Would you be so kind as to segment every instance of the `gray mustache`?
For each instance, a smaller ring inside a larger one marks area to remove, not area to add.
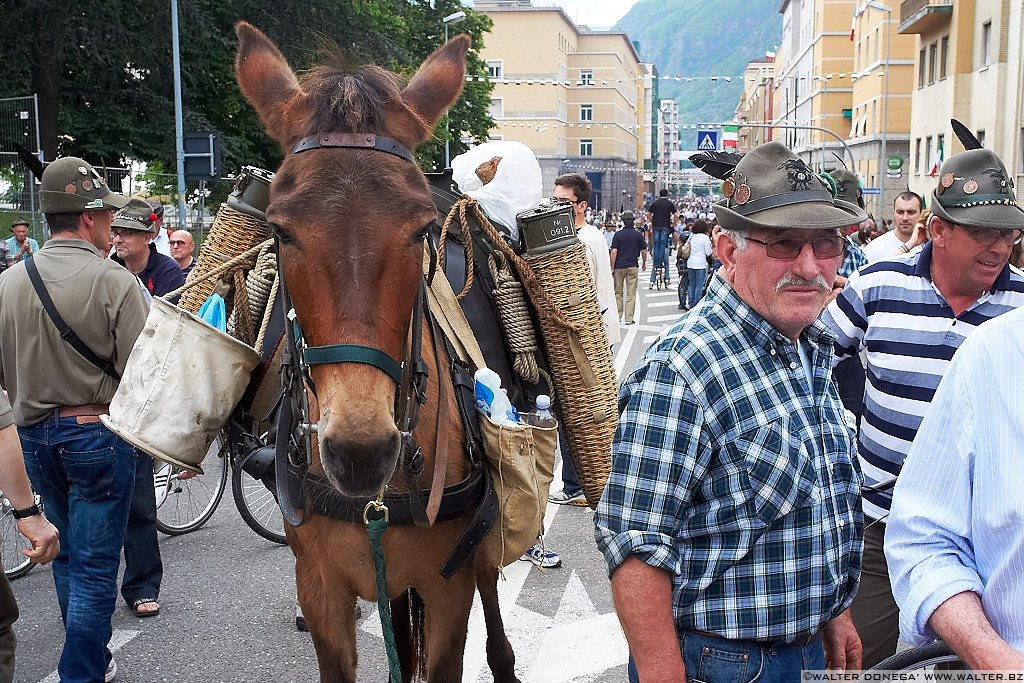
[[[804,287],[809,286],[826,291],[831,291],[832,287],[821,275],[816,276],[813,280],[809,280],[796,276],[790,275],[779,280],[776,285],[776,291],[781,292],[785,287],[794,285]]]

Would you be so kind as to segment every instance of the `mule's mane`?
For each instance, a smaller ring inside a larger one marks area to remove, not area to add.
[[[387,129],[388,118],[398,113],[403,114],[426,132],[430,125],[414,110],[405,103],[402,97],[402,82],[398,76],[374,64],[352,68],[341,55],[333,54],[328,56],[329,62],[307,72],[301,79],[301,86],[307,95],[310,105],[305,135],[320,135],[330,133],[380,133]]]

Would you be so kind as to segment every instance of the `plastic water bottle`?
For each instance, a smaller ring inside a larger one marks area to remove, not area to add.
[[[482,368],[474,374],[476,400],[478,409],[485,413],[493,423],[506,426],[513,426],[520,423],[520,416],[511,403],[506,393],[502,388],[500,376],[489,368]]]
[[[548,428],[552,428],[557,426],[557,420],[550,409],[551,403],[550,396],[541,394],[537,396],[535,406],[535,411],[531,413],[525,413],[522,416],[524,422],[533,426]]]

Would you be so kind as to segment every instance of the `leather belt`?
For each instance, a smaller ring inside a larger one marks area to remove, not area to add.
[[[109,404],[93,404],[81,406],[64,406],[57,409],[58,416],[61,418],[74,417],[97,417],[101,415],[109,413]]]
[[[794,640],[789,642],[779,641],[766,641],[746,639],[735,639],[726,637],[718,634],[702,631],[695,629],[689,629],[686,633],[692,633],[707,637],[740,643],[746,643],[769,649],[782,647],[795,648],[804,648],[822,635],[820,630],[813,633],[801,636]]]

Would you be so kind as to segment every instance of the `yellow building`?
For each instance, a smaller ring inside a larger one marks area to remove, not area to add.
[[[642,135],[650,135],[642,118],[651,116],[644,106],[644,77],[647,72],[626,33],[590,30],[575,24],[561,8],[535,7],[527,0],[477,0],[474,9],[487,15],[494,22],[481,54],[494,85],[491,112],[496,124],[491,138],[521,141],[532,149],[540,161],[545,188],[549,191],[560,172],[584,172],[594,185],[593,206],[615,210],[637,204]]]
[[[851,163],[850,153],[844,145],[850,126],[852,86],[849,76],[853,70],[853,51],[850,39],[850,26],[856,3],[852,0],[783,0],[779,10],[783,17],[782,43],[777,55],[776,75],[772,86],[774,139],[783,141],[814,168],[820,170],[834,168],[838,163],[835,156],[841,156]]]
[[[911,96],[913,84],[915,41],[899,33],[899,8],[879,1],[858,0],[853,19],[853,55],[852,120],[848,125],[848,144],[855,160],[854,170],[865,188],[875,188],[879,193],[865,194],[867,209],[876,217],[891,218],[893,201],[897,193],[907,189],[910,169],[910,146]]]
[[[774,55],[749,62],[743,74],[744,89],[740,96],[740,100],[735,113],[735,120],[739,123],[737,152],[744,153],[757,146],[773,139],[772,129],[767,127],[773,119],[772,104],[772,86],[776,67]]]
[[[1003,0],[903,0],[900,9],[900,32],[917,38],[917,57],[910,132],[911,141],[910,188],[927,197],[935,187],[938,178],[931,173],[940,160],[964,149],[952,132],[949,119],[956,118],[973,131],[986,147],[998,154],[1014,177],[1018,192],[1024,183],[1024,121],[1022,85],[1024,78],[1022,39],[1024,32],[1024,9],[1019,2]]]

